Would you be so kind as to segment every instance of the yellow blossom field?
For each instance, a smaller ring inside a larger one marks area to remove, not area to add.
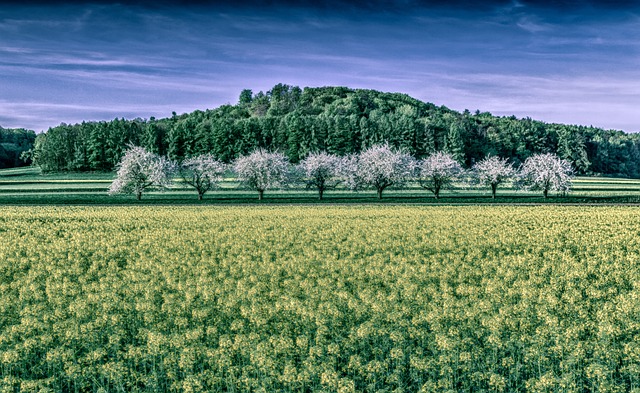
[[[137,207],[0,207],[0,392],[491,392],[628,392],[640,389],[640,207],[490,206],[175,207],[143,206]]]

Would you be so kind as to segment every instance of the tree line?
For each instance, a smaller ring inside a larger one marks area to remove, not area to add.
[[[549,153],[538,153],[526,159],[517,171],[504,157],[488,156],[476,163],[469,171],[465,171],[451,153],[437,152],[421,160],[417,160],[407,153],[390,147],[388,143],[371,146],[360,153],[341,157],[324,152],[311,153],[293,167],[281,152],[270,152],[260,148],[245,156],[238,157],[230,166],[220,162],[211,154],[198,155],[178,163],[138,146],[129,146],[118,166],[117,176],[109,188],[109,194],[127,193],[135,194],[139,201],[147,188],[170,188],[176,171],[180,174],[185,184],[196,190],[201,201],[205,193],[215,188],[229,170],[249,188],[258,192],[259,200],[263,199],[264,192],[293,182],[306,184],[307,189],[315,189],[321,201],[325,192],[341,184],[350,190],[375,189],[380,200],[385,189],[392,187],[401,187],[410,180],[416,182],[423,188],[431,192],[437,200],[442,189],[452,188],[454,181],[469,177],[478,184],[490,187],[494,199],[499,185],[507,181],[513,181],[518,188],[529,190],[541,190],[546,199],[550,190],[564,193],[570,190],[573,170],[569,162]]]
[[[151,152],[179,160],[202,154],[212,154],[220,161],[228,163],[259,148],[281,152],[294,164],[312,152],[323,151],[340,156],[357,153],[383,141],[420,159],[439,151],[450,153],[464,166],[469,167],[489,155],[504,157],[517,166],[536,153],[553,153],[570,162],[577,174],[596,174],[640,178],[640,137],[636,134],[585,126],[546,123],[528,118],[497,117],[485,112],[457,112],[445,107],[423,102],[403,94],[337,87],[307,88],[278,84],[268,91],[255,94],[247,88],[241,92],[238,103],[204,111],[199,110],[162,119],[118,119],[108,122],[85,122],[73,125],[61,124],[38,136],[30,153],[33,161],[45,171],[111,171],[116,167],[129,143],[140,146]]]

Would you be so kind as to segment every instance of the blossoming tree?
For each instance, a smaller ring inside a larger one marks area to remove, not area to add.
[[[125,152],[118,165],[116,178],[112,183],[108,191],[110,195],[121,193],[131,193],[136,195],[137,200],[141,200],[143,191],[149,188],[168,188],[172,181],[172,175],[175,170],[175,164],[163,157],[148,151],[142,147],[130,145]]]
[[[239,179],[252,189],[258,191],[259,195],[259,200],[263,200],[264,191],[284,185],[286,183],[289,172],[289,164],[288,160],[282,153],[274,152],[269,152],[264,149],[258,149],[248,155],[239,157],[233,164],[234,170]]]
[[[318,190],[319,199],[322,200],[325,190],[333,188],[342,181],[341,178],[343,163],[343,159],[337,156],[323,152],[317,152],[310,154],[297,165],[297,169],[308,189],[313,188]]]
[[[561,159],[554,154],[549,153],[539,154],[535,154],[526,159],[520,170],[520,187],[527,190],[542,190],[544,198],[548,198],[548,191],[566,192],[570,190],[572,180],[574,173],[572,166],[567,160]]]
[[[491,187],[492,194],[492,198],[496,198],[496,192],[497,188],[500,184],[516,175],[516,171],[510,163],[508,163],[508,159],[495,156],[487,156],[473,166],[472,175],[479,184]]]
[[[227,168],[225,164],[219,161],[211,154],[204,154],[186,159],[180,164],[180,173],[184,183],[195,189],[198,194],[198,199],[202,200],[205,193],[216,187],[221,180]]]
[[[418,181],[421,187],[432,192],[435,198],[439,200],[440,191],[444,189],[452,188],[454,179],[462,175],[464,171],[460,164],[454,158],[452,154],[444,152],[437,152],[418,162]]]
[[[346,171],[352,174],[347,174],[348,178],[347,183],[350,188],[355,189],[370,187],[376,189],[378,199],[382,199],[382,194],[385,189],[391,186],[397,187],[402,185],[411,177],[415,164],[415,160],[408,154],[398,150],[392,149],[386,142],[385,144],[372,146],[363,151],[357,156],[353,156],[346,159]]]

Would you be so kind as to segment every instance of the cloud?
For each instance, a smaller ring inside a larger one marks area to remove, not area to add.
[[[552,30],[552,26],[549,24],[541,22],[530,16],[524,16],[526,17],[521,17],[517,23],[516,22],[517,26],[528,32],[533,33],[546,32]]]
[[[141,104],[129,103],[118,105],[111,104],[107,106],[102,105],[58,104],[47,102],[12,102],[0,101],[0,125],[6,128],[20,128],[27,124],[31,125],[27,128],[40,132],[62,123],[73,124],[88,120],[93,121],[108,121],[120,116],[130,119],[140,117],[147,118],[154,116],[159,118],[171,116],[172,110],[181,113],[193,111],[198,108],[171,104]]]
[[[8,54],[30,54],[34,52],[30,49],[26,48],[15,47],[3,46],[5,47],[0,47],[0,52],[4,52]]]
[[[16,55],[12,57],[6,56],[4,60],[0,60],[0,64],[14,64],[26,67],[30,67],[44,69],[44,68],[60,66],[74,66],[92,68],[106,68],[111,69],[121,67],[129,68],[134,67],[162,67],[162,63],[148,59],[134,58],[130,56],[114,56],[110,54],[88,51],[75,51],[63,52],[59,51],[21,48],[0,48],[0,52]]]
[[[164,0],[149,6],[140,2],[132,6],[109,2],[73,2],[62,5],[13,4],[0,10],[0,98],[4,99],[1,122],[14,121],[33,128],[72,121],[111,118],[118,116],[146,117],[212,107],[236,100],[241,89],[267,90],[279,82],[304,86],[339,85],[409,93],[417,98],[458,109],[469,108],[526,115],[527,110],[544,120],[578,114],[590,123],[606,126],[631,122],[640,98],[633,93],[639,79],[635,72],[640,51],[637,8],[620,10],[603,2],[582,2],[490,1],[409,1],[388,3],[376,0],[359,4],[344,1],[298,2],[266,1],[244,1],[231,5],[220,2],[189,2],[178,5]],[[581,99],[592,111],[576,109]]]
[[[563,75],[542,77],[508,74],[467,74],[448,77],[444,75],[433,77],[434,84],[427,89],[412,93],[419,98],[432,97],[436,103],[458,110],[465,109],[487,111],[496,115],[528,117],[549,122],[589,125],[610,129],[619,129],[629,131],[640,131],[637,121],[633,115],[636,106],[640,99],[640,74],[632,74],[604,77],[596,75],[574,77]]]

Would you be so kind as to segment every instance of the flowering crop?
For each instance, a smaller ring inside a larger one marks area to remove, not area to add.
[[[640,210],[626,207],[228,207],[72,207],[0,208],[0,391],[328,391],[351,392],[400,391],[631,391],[640,387],[640,296]]]

